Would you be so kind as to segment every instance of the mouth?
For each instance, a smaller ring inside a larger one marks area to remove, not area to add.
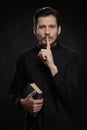
[[[45,37],[42,39],[46,44],[47,42],[47,37]],[[50,37],[48,37],[48,41],[51,41],[53,39]]]

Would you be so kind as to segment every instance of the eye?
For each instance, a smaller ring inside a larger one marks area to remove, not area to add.
[[[38,29],[44,29],[46,27],[42,25],[38,27],[40,28]]]
[[[57,26],[53,25],[50,25],[50,28],[55,28]]]

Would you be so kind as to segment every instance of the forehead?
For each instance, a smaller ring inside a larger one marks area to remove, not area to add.
[[[57,24],[57,21],[55,16],[51,15],[47,16],[42,16],[38,18],[37,24]]]

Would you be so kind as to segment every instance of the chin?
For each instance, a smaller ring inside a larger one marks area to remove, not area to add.
[[[48,46],[45,44],[40,44],[45,48]]]

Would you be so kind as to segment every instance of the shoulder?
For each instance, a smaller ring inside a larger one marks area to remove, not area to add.
[[[19,53],[19,55],[17,57],[17,62],[22,64],[24,62],[28,60],[29,61],[30,59],[31,61],[34,56],[35,58],[35,56],[38,51],[38,50],[37,46],[34,46],[34,47],[27,49]]]
[[[80,62],[79,57],[79,53],[76,49],[70,48],[72,47],[66,46],[61,44],[60,47],[59,52],[57,54],[59,61],[60,59],[61,64],[66,64],[64,65],[73,64],[78,64],[79,66]],[[59,55],[59,56],[58,57],[58,55]]]
[[[21,52],[18,56],[19,60],[21,57],[22,59],[31,57],[32,56],[36,54],[38,50],[37,46],[34,46],[34,47],[27,49]]]
[[[79,54],[77,50],[72,48],[68,46],[60,45],[60,49],[63,55],[65,55],[65,57],[70,58],[75,58],[73,57],[79,58]]]

